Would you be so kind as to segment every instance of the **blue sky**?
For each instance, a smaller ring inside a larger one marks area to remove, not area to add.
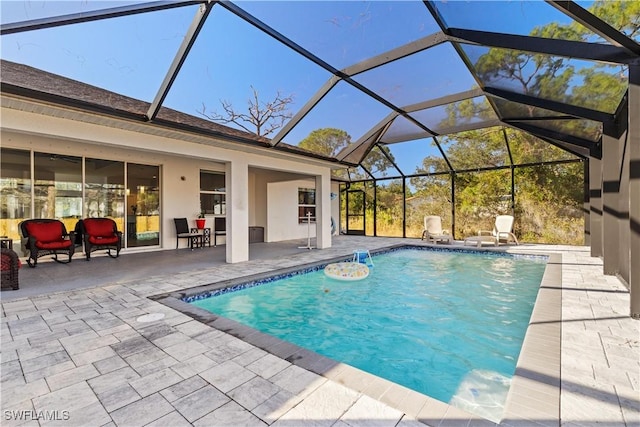
[[[148,102],[152,101],[197,10],[197,5],[158,12],[2,36],[2,58],[36,67]],[[271,99],[278,93],[293,96],[292,113],[302,107],[330,77],[329,73],[305,58],[296,54],[220,6],[216,4],[163,105],[197,116],[203,105],[210,111],[221,111],[219,100],[229,101],[240,110],[245,109],[253,85],[263,100]],[[340,69],[436,32],[439,28],[421,1],[371,1],[324,2],[238,1],[238,5],[335,68]],[[355,80],[402,106],[469,89],[476,84],[449,44],[443,45],[356,76]],[[552,21],[569,22],[568,18],[542,1],[498,1],[494,2],[449,1],[439,4],[443,19],[451,26],[528,35],[532,28]],[[338,84],[298,126],[285,138],[285,142],[296,144],[315,129],[329,127],[344,129],[356,140],[390,113],[390,109],[343,82]],[[2,23],[6,23],[130,4],[138,2],[50,1],[23,1],[1,0]],[[418,155],[406,149],[396,149],[399,163],[412,163],[430,153],[423,151]],[[411,144],[424,147],[431,144]]]

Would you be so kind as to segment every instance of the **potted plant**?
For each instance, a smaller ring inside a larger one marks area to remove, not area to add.
[[[196,227],[199,229],[204,229],[206,224],[205,213],[204,211],[200,211],[197,215],[196,223]]]

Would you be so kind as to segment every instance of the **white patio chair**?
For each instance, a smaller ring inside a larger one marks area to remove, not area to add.
[[[478,232],[478,236],[493,236],[496,241],[496,246],[500,243],[508,244],[513,241],[517,245],[519,244],[518,240],[513,231],[514,216],[508,215],[498,215],[496,218],[493,230],[491,231],[486,231],[482,230]]]
[[[443,230],[442,227],[441,216],[428,216],[424,216],[424,229],[422,235],[421,240],[427,239],[428,242],[433,243],[442,242],[447,243],[451,243],[453,240],[453,236],[449,234],[449,230]]]

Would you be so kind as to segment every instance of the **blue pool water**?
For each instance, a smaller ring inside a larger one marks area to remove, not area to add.
[[[517,257],[477,252],[442,251],[407,249],[374,256],[374,265],[367,279],[355,282],[340,281],[326,277],[322,270],[294,276],[237,291],[194,301],[194,305],[345,363],[498,422],[546,264],[545,257]]]

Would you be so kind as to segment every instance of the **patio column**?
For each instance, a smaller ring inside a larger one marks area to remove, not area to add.
[[[630,233],[629,252],[630,261],[629,274],[630,302],[630,316],[640,320],[640,261],[640,214],[640,65],[629,65],[629,80],[628,97],[629,101],[628,128],[629,154],[629,230]]]
[[[226,203],[227,210],[226,219],[226,262],[233,263],[243,262],[249,260],[249,238],[248,234],[249,214],[249,186],[248,163],[244,160],[238,159],[227,163],[225,167]]]
[[[331,185],[330,176],[328,173],[316,176],[316,247],[320,249],[331,248],[331,199],[330,201]]]
[[[603,245],[602,237],[603,233],[602,216],[602,163],[600,159],[593,157],[589,157],[588,165],[589,185],[589,189],[588,198],[589,202],[587,207],[588,211],[586,214],[589,221],[589,242],[591,250],[591,257],[602,257],[603,253],[602,245]]]
[[[603,130],[602,143],[602,199],[603,213],[602,222],[603,226],[602,230],[603,234],[603,254],[602,254],[604,274],[609,275],[614,275],[619,272],[620,243],[619,235],[620,205],[620,181],[622,166],[620,151],[620,144],[618,139],[615,135],[616,131],[609,126],[605,125]]]

